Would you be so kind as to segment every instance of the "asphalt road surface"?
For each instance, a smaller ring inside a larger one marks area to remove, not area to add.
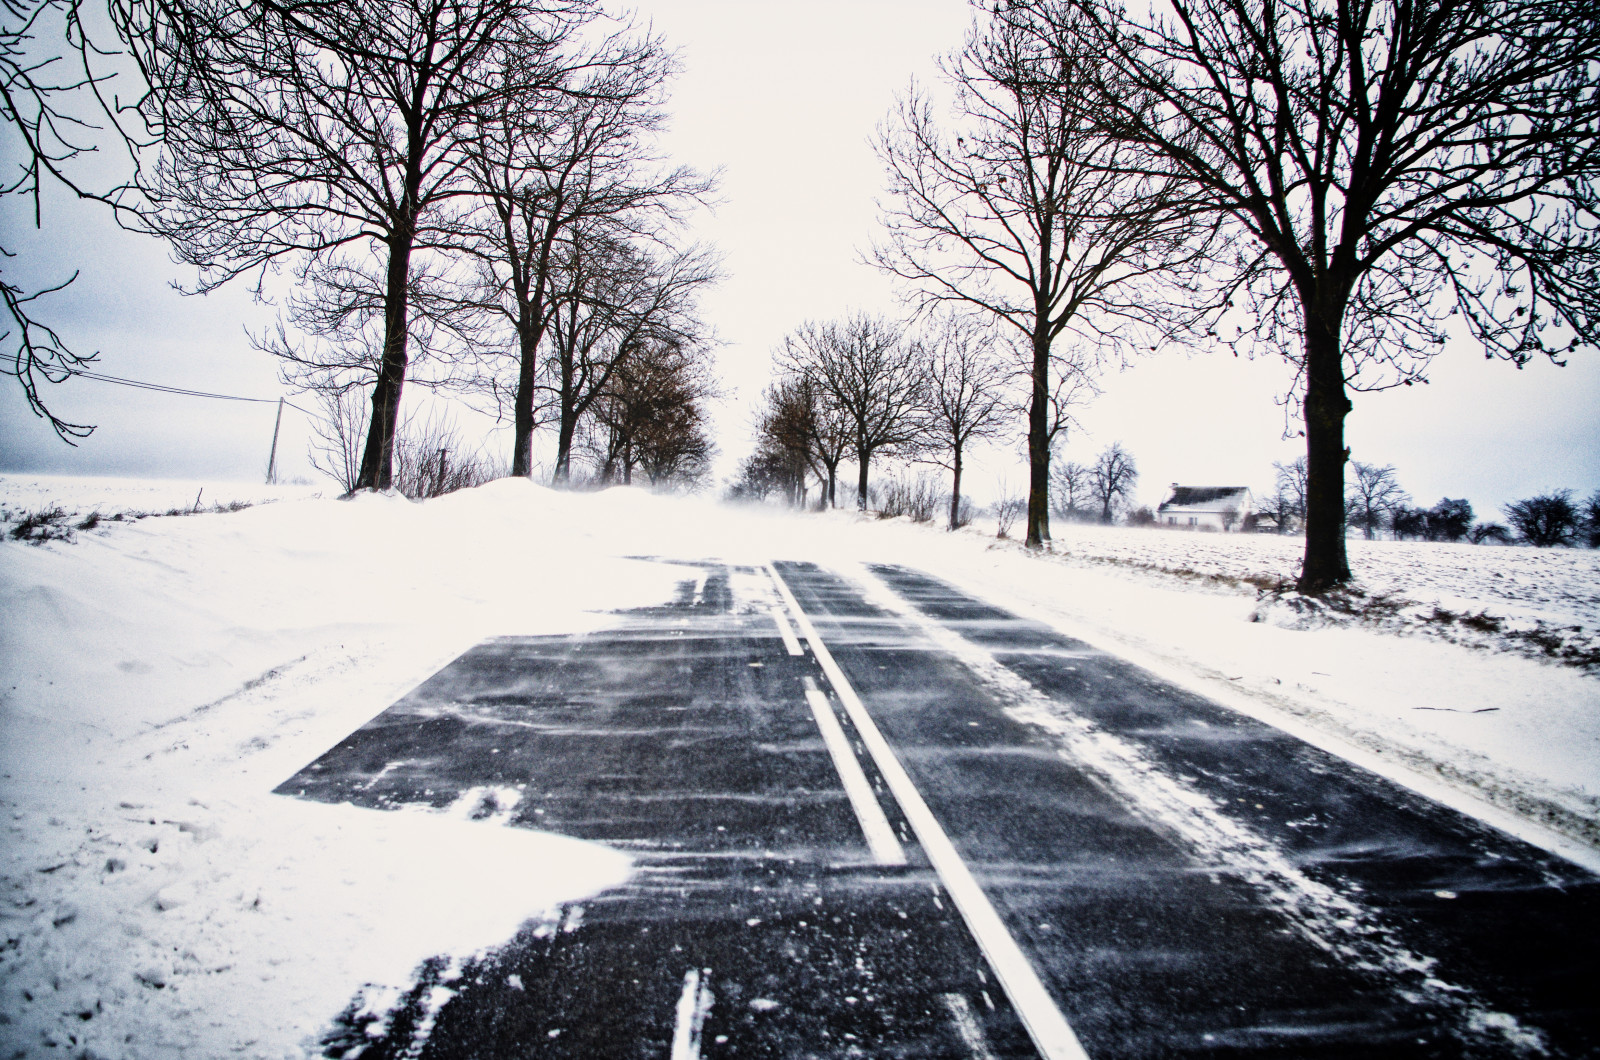
[[[1592,874],[1277,731],[1176,688],[1110,655],[999,610],[915,570],[878,566],[858,582],[806,563],[757,568],[686,564],[678,598],[670,606],[626,613],[616,629],[573,637],[496,638],[474,648],[280,786],[280,794],[376,807],[472,804],[478,815],[618,846],[637,860],[626,885],[536,918],[486,957],[430,960],[386,1013],[357,998],[324,1039],[326,1056],[355,1058],[1042,1057],[1448,1057],[1600,1055],[1600,884]]]

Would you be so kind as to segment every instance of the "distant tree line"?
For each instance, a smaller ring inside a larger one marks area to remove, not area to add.
[[[1009,383],[1013,374],[992,331],[962,314],[940,314],[922,333],[912,336],[899,323],[859,312],[838,320],[804,323],[787,336],[777,354],[778,378],[766,390],[756,418],[756,449],[743,461],[731,493],[738,498],[765,497],[777,492],[798,508],[806,505],[812,481],[817,483],[821,507],[837,506],[839,470],[847,461],[856,468],[855,506],[864,511],[869,505],[872,460],[893,455],[938,464],[951,472],[947,526],[954,530],[962,520],[962,478],[972,445],[1001,435],[1015,406]]]
[[[1479,522],[1468,499],[1444,497],[1431,507],[1418,506],[1400,485],[1395,467],[1352,461],[1345,499],[1345,524],[1361,531],[1364,538],[1372,541],[1386,531],[1394,540],[1488,543],[1520,542],[1540,547],[1563,545],[1600,547],[1600,489],[1581,502],[1573,501],[1573,490],[1559,490],[1509,503],[1502,508],[1509,527],[1498,522]],[[1305,502],[1307,469],[1303,459],[1275,464],[1276,478],[1273,489],[1264,494],[1257,510],[1271,517],[1280,531],[1296,525],[1307,516]]]

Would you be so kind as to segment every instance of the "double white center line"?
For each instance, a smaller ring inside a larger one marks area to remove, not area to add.
[[[988,899],[889,745],[781,576],[769,565],[767,570],[877,768],[914,831],[927,856],[1044,1060],[1087,1060],[1087,1055],[1036,971]],[[863,773],[823,695],[808,679],[807,697],[837,764],[840,760],[822,716],[825,712],[857,775]],[[862,774],[860,781],[878,819],[885,817]],[[856,809],[871,846],[874,840],[859,803]],[[840,767],[848,793],[852,782]]]

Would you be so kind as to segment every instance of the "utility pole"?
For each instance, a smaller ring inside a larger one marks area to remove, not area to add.
[[[267,485],[275,484],[276,470],[276,450],[278,442],[284,403],[284,399],[280,397],[278,405],[266,479]]]

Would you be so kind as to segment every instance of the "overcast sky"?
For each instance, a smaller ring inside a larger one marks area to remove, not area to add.
[[[717,414],[725,475],[746,449],[751,406],[769,377],[771,351],[795,325],[855,309],[901,312],[888,280],[859,261],[874,235],[883,172],[869,147],[872,133],[911,78],[934,78],[934,57],[959,45],[973,10],[959,0],[861,0],[784,5],[708,0],[647,0],[636,11],[679,49],[685,68],[674,89],[667,148],[677,159],[703,169],[724,168],[721,207],[696,219],[695,233],[724,252],[727,279],[703,300],[704,315],[725,342],[717,356],[729,398]],[[1451,349],[1433,363],[1430,385],[1356,397],[1347,435],[1355,459],[1397,465],[1402,484],[1422,503],[1464,495],[1486,519],[1508,500],[1566,486],[1585,494],[1600,486],[1600,358],[1590,355],[1563,369],[1540,363],[1520,371],[1465,349]],[[101,351],[103,372],[197,389],[269,399],[283,394],[272,359],[251,349],[244,332],[270,324],[276,309],[252,304],[242,287],[201,298],[182,298],[167,285],[184,275],[158,243],[119,231],[104,212],[53,198],[46,205],[44,231],[31,233],[14,211],[4,215],[6,244],[23,252],[6,275],[56,279],[81,269],[79,282],[51,301],[52,319],[76,346]],[[1117,440],[1138,458],[1141,503],[1157,504],[1167,484],[1271,486],[1273,461],[1296,456],[1298,443],[1282,441],[1283,410],[1275,403],[1290,379],[1284,363],[1167,351],[1102,380],[1104,395],[1083,412],[1064,452],[1082,461]],[[274,406],[164,396],[82,380],[51,389],[49,399],[60,414],[100,425],[97,433],[71,450],[28,413],[15,382],[0,379],[0,469],[249,479],[263,473],[273,429]],[[984,498],[1000,478],[1017,492],[1026,485],[1020,438],[984,459],[970,484]],[[279,456],[291,473],[305,468],[305,417],[288,413]],[[504,432],[489,444],[509,446]]]

